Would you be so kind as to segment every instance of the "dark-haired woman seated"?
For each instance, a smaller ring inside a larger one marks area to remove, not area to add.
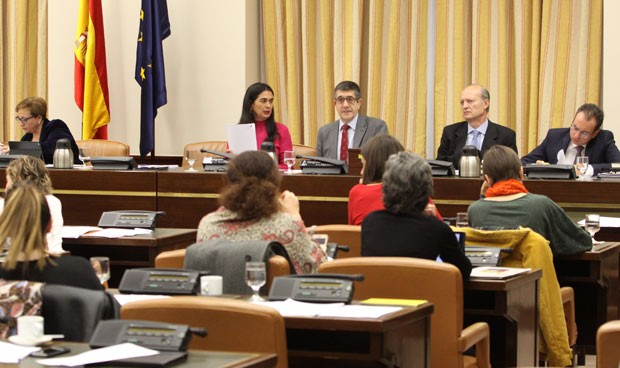
[[[197,241],[201,241],[219,238],[235,241],[258,240],[272,240],[280,242],[287,250],[297,273],[312,273],[317,271],[319,265],[326,260],[326,256],[318,244],[308,235],[299,211],[299,201],[293,193],[288,191],[280,192],[281,175],[273,159],[262,151],[247,151],[236,156],[230,161],[227,174],[228,184],[222,191],[219,200],[221,206],[218,210],[203,217],[199,224]]]
[[[50,212],[45,196],[38,188],[24,181],[14,184],[7,194],[3,211],[0,215],[0,243],[9,248],[4,262],[0,268],[0,278],[10,280],[25,280],[72,286],[97,290],[103,289],[90,263],[84,258],[66,255],[59,257],[49,254],[45,236],[50,230],[52,224]]]

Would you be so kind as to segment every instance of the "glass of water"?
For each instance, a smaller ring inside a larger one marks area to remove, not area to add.
[[[586,180],[585,175],[586,174],[589,163],[588,157],[586,156],[577,156],[575,165],[579,173],[579,180]]]
[[[287,166],[288,167],[287,174],[292,174],[292,167],[295,163],[295,152],[293,151],[285,151],[284,154],[284,162]]]
[[[193,167],[196,160],[197,152],[198,151],[187,150],[186,153],[186,159],[190,168],[185,171],[198,171]]]
[[[83,169],[87,169],[90,165],[91,159],[90,151],[89,149],[84,147],[80,147],[79,150],[79,160],[82,161],[83,165],[82,167]]]
[[[266,270],[264,262],[246,262],[246,282],[249,287],[253,289],[253,295],[247,300],[252,301],[265,301],[259,294],[259,290],[266,282]]]
[[[590,235],[594,244],[598,242],[594,239],[594,235],[600,230],[600,215],[598,214],[586,214],[585,217],[585,228],[588,232]]]
[[[103,284],[110,279],[110,261],[108,257],[91,257],[90,262],[96,274],[99,279],[101,284]]]

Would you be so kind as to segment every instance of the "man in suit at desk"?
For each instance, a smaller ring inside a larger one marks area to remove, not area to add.
[[[358,113],[362,103],[361,92],[359,87],[355,82],[349,81],[342,81],[335,87],[334,94],[334,104],[340,119],[330,123],[320,128],[318,133],[317,142],[317,156],[348,161],[348,148],[359,148],[374,136],[382,134],[388,134],[387,126],[385,121],[375,118],[362,115]]]
[[[588,102],[579,107],[569,128],[562,128],[550,129],[542,143],[531,152],[521,159],[523,165],[540,162],[555,164],[574,164],[577,156],[586,155],[589,160],[589,166],[585,176],[591,176],[603,171],[609,171],[612,162],[620,162],[620,152],[616,146],[613,132],[601,129],[605,113],[596,105]]]
[[[458,168],[462,150],[465,145],[473,145],[478,149],[480,158],[491,147],[498,144],[506,146],[518,153],[516,142],[516,133],[511,129],[492,122],[488,119],[488,115],[490,102],[490,93],[486,88],[480,85],[469,85],[463,89],[460,101],[461,107],[465,121],[460,122],[449,125],[444,128],[437,154],[437,160],[449,161],[453,163],[455,168]]]

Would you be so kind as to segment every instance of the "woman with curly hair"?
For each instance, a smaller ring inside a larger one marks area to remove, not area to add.
[[[317,243],[308,235],[299,211],[299,201],[291,191],[280,192],[281,175],[273,159],[262,151],[248,151],[238,155],[230,161],[227,175],[228,185],[223,188],[219,201],[221,206],[218,210],[207,215],[201,220],[198,229],[197,242],[220,238],[235,241],[258,240],[272,240],[280,242],[287,250],[297,273],[315,273],[322,262],[326,261],[326,255]]]

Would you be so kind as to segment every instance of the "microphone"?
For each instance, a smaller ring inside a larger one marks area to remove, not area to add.
[[[189,330],[193,335],[196,335],[203,338],[207,336],[207,332],[206,329],[202,328],[196,328],[190,327]]]
[[[361,274],[330,274],[324,273],[326,274],[302,274],[288,275],[285,277],[302,278],[313,278],[317,279],[326,278],[332,278],[345,280],[358,281],[364,281],[365,277]]]
[[[206,149],[204,147],[199,150],[201,151],[199,152],[212,154],[216,155],[221,156],[228,159],[232,159],[234,156],[233,154],[217,151]]]

